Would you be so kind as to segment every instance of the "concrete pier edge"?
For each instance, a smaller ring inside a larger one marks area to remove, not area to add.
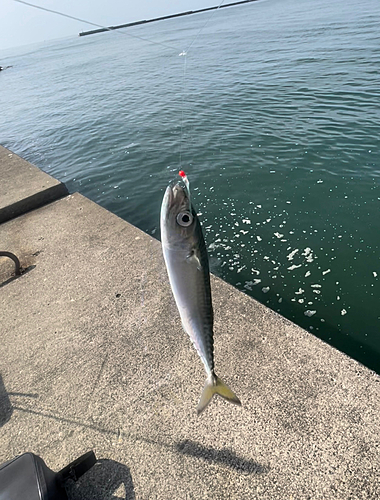
[[[1,175],[0,196],[0,223],[4,222],[58,199],[69,194],[68,193],[66,186],[12,152],[0,145],[0,171]]]
[[[380,497],[379,467],[380,463],[380,376],[219,279],[211,276],[215,321],[215,346],[216,370],[242,400],[241,409],[216,398],[200,418],[195,411],[205,377],[200,360],[183,331],[167,279],[159,242],[78,193],[67,194],[59,182],[0,146],[0,177],[8,180],[0,185],[0,212],[8,214],[8,220],[0,224],[0,250],[14,252],[26,272],[15,278],[13,262],[0,256],[0,463],[28,450],[42,456],[49,467],[56,471],[89,449],[94,449],[99,460],[97,466],[69,488],[69,499],[147,498],[174,499],[200,498],[224,499],[376,499]],[[33,206],[22,201],[39,195],[39,202]],[[54,202],[47,193],[54,185],[56,190]]]

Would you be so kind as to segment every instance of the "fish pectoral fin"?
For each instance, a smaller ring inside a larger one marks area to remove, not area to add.
[[[202,265],[201,264],[200,259],[196,252],[193,250],[187,257],[186,259],[188,263],[193,264],[191,263],[196,264],[198,270],[200,270],[202,269]]]
[[[213,396],[216,394],[220,395],[221,397],[234,404],[241,406],[241,402],[231,389],[218,377],[215,375],[210,375],[207,379],[198,405],[197,410],[198,415],[205,409],[210,402]]]

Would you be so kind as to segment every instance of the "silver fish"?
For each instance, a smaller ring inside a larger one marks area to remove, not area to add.
[[[207,376],[206,382],[197,409],[198,415],[204,410],[211,400],[214,394],[218,394],[234,404],[241,405],[240,401],[231,390],[214,372],[213,338],[213,314],[208,257],[201,226],[195,210],[190,201],[188,182],[177,181],[168,186],[163,199],[161,210],[161,238],[163,254],[172,290],[182,322],[183,329],[188,334],[204,365]]]

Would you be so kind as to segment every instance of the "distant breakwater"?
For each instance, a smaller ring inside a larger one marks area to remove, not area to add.
[[[142,20],[124,24],[114,26],[104,27],[79,33],[79,36],[83,36],[124,28],[165,20],[180,17],[219,9],[229,7],[250,3],[258,0],[242,0],[240,1],[226,4],[219,6],[215,6],[201,9],[174,14],[146,20]]]

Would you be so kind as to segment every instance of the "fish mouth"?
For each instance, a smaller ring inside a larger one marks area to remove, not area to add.
[[[172,187],[169,185],[166,189],[164,197],[165,200],[166,198],[167,207],[170,208],[171,208],[173,201],[174,197]]]
[[[189,197],[187,189],[184,183],[180,180],[181,181],[173,181],[167,188],[166,193],[169,209],[176,207],[183,207],[189,205]]]

